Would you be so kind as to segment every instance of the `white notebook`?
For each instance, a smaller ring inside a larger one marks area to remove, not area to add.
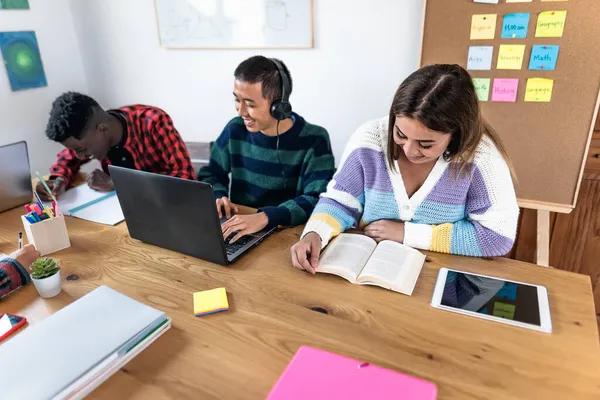
[[[87,184],[83,184],[70,189],[58,198],[58,204],[59,210],[62,214],[90,221],[108,225],[116,225],[124,220],[124,216],[115,191],[109,192],[99,192],[90,188]]]
[[[106,286],[102,286],[40,322],[28,327],[0,346],[0,375],[2,379],[0,397],[8,399],[46,399],[54,397],[81,377],[89,372],[98,364],[120,350],[122,346],[148,327],[166,319],[164,313],[134,300]]]

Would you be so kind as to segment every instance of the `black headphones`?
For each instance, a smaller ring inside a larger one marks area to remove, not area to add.
[[[272,63],[276,66],[281,79],[281,93],[280,98],[273,101],[270,108],[270,113],[277,121],[281,121],[290,118],[292,111],[292,107],[289,101],[290,89],[290,81],[289,77],[285,71],[282,64],[276,59],[270,59]]]

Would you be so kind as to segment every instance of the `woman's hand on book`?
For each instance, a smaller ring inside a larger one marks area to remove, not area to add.
[[[379,220],[367,225],[364,229],[364,234],[372,238],[378,243],[384,240],[388,240],[403,243],[405,230],[404,222],[387,220]]]
[[[312,274],[315,274],[317,268],[322,244],[320,236],[314,232],[310,232],[305,236],[291,248],[291,256],[293,267],[304,270]]]

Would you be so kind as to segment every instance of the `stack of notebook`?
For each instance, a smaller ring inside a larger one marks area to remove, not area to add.
[[[0,375],[2,381],[0,397],[10,399],[39,399],[43,398],[68,399],[82,399],[163,334],[171,325],[171,321],[164,313],[136,301],[106,286],[102,286],[40,322],[30,326],[0,347]]]

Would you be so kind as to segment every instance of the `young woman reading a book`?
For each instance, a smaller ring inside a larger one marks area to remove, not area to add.
[[[519,209],[511,176],[512,168],[507,154],[496,132],[483,120],[471,76],[459,65],[430,65],[415,71],[401,84],[394,97],[388,117],[369,122],[360,127],[347,144],[340,167],[316,207],[300,240],[291,249],[292,264],[313,274],[318,265],[320,251],[336,236],[350,228],[362,228],[364,234],[379,242],[385,240],[400,242],[415,248],[469,256],[500,256],[509,253],[515,239]]]

